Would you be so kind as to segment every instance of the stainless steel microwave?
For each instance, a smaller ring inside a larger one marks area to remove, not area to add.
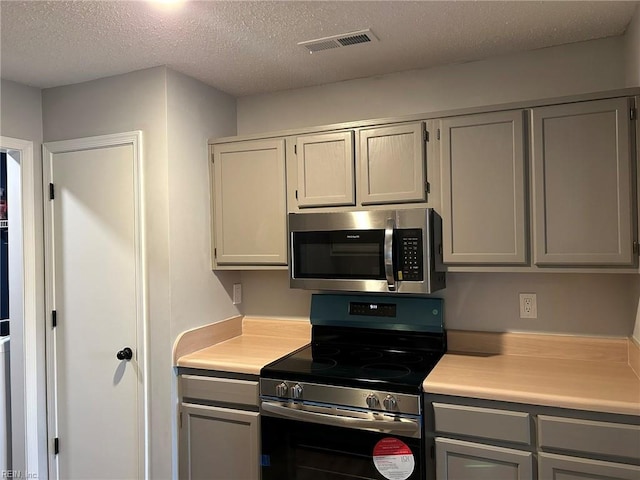
[[[445,273],[441,269],[441,219],[433,209],[415,209],[289,214],[288,220],[290,245],[289,254],[290,287],[301,289],[420,294],[428,294],[445,287]]]

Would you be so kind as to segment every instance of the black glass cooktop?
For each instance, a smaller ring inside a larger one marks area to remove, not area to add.
[[[420,391],[423,380],[440,359],[446,349],[445,334],[388,332],[362,329],[318,327],[314,326],[311,344],[264,367],[261,372],[261,377],[275,379],[383,389],[406,393],[415,393]]]

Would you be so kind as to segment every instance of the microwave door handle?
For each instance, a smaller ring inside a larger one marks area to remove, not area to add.
[[[396,288],[394,276],[393,253],[393,234],[395,227],[395,220],[392,218],[387,219],[384,237],[384,263],[385,273],[388,289],[390,291],[395,291]]]

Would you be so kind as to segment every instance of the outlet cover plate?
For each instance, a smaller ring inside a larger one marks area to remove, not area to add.
[[[520,303],[520,318],[530,318],[534,319],[537,318],[537,299],[535,293],[520,293],[519,295]]]
[[[233,304],[240,304],[242,301],[242,284],[238,283],[237,284],[233,284]]]

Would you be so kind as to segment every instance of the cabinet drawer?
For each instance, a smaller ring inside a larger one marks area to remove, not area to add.
[[[640,461],[640,426],[614,423],[564,418],[540,415],[538,419],[539,439],[541,449],[553,449],[609,456],[624,457]]]
[[[433,403],[435,418],[435,431],[525,444],[530,444],[531,440],[530,417],[529,413],[457,405]]]
[[[181,394],[183,398],[187,398],[207,400],[215,402],[221,402],[246,405],[258,406],[258,381],[252,381],[188,375],[182,375],[180,379]]]

